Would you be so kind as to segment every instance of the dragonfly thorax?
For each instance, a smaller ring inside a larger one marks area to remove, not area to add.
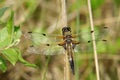
[[[65,40],[66,44],[68,44],[72,43],[72,39],[70,38]]]
[[[70,35],[66,35],[64,39],[65,43],[68,44],[72,43],[72,36]]]
[[[61,45],[60,43],[59,46],[63,46],[65,50],[69,47],[72,47],[70,48],[74,49],[76,45],[76,43],[73,43],[72,37],[73,39],[71,32],[71,28],[69,27],[64,27],[62,28],[63,40],[64,41]]]

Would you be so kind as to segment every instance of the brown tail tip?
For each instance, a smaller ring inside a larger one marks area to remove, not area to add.
[[[75,75],[74,63],[73,59],[72,59],[70,60],[69,61],[70,65],[73,75]]]

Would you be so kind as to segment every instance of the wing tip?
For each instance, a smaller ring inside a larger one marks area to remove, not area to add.
[[[30,32],[26,32],[28,33],[32,33],[32,31],[28,31]]]
[[[46,36],[46,34],[44,33],[41,34],[44,36]]]

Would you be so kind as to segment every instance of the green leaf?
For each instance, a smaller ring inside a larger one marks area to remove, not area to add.
[[[1,56],[0,58],[0,71],[1,69],[4,73],[7,69],[7,66],[5,61]]]
[[[8,8],[9,7],[4,7],[0,9],[0,17],[2,17],[4,13]]]
[[[2,41],[0,41],[0,50],[2,50],[6,48],[8,45],[9,47],[10,39],[8,36],[7,38]]]
[[[0,41],[2,41],[8,37],[8,35],[7,28],[5,26],[4,28],[0,30]]]
[[[9,45],[10,41],[10,39],[8,35],[7,28],[6,27],[1,30],[0,31],[0,48],[3,48]]]
[[[20,40],[20,36],[21,38],[22,33],[20,29],[20,26],[15,26],[14,29],[14,43],[16,43],[17,44]]]
[[[8,61],[10,61],[14,66],[15,64],[18,60],[18,54],[15,49],[11,48],[5,50],[3,50],[2,53]]]
[[[11,43],[13,39],[14,27],[14,12],[12,10],[10,18],[7,23],[7,30],[11,40],[10,43]]]
[[[22,34],[21,29],[20,31],[20,26],[14,26],[13,21],[13,17],[14,13],[12,12],[11,11],[11,16],[7,23],[7,26],[1,30],[0,31],[0,49],[1,47],[0,51],[2,48],[2,51],[5,47],[6,49],[11,47],[19,43],[20,42],[20,38]]]
[[[18,57],[20,62],[27,66],[33,67],[35,68],[38,67],[34,64],[32,64],[23,59],[21,53],[19,49],[15,48],[18,53]]]
[[[13,33],[14,29],[14,12],[12,10],[11,15],[8,21],[7,26],[8,33],[11,35]]]

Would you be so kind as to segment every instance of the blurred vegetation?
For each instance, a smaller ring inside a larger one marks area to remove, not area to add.
[[[31,67],[35,67],[35,65],[33,64],[31,64],[26,61],[22,58],[20,50],[16,47],[15,47],[20,41],[21,33],[20,26],[14,26],[14,19],[13,15],[14,17],[14,13],[12,10],[11,15],[7,22],[6,22],[5,26],[1,26],[3,27],[0,32],[0,50],[2,55],[1,56],[3,57],[0,57],[0,63],[1,61],[0,68],[3,72],[5,72],[7,68],[6,61],[3,59],[5,58],[13,65],[15,65],[17,61],[19,61],[26,65],[33,66]],[[5,11],[8,7],[4,7],[0,9],[1,15],[2,18],[2,14],[3,15]],[[2,22],[1,23],[2,25]]]
[[[58,55],[48,56],[42,55],[30,54],[26,51],[27,49],[31,44],[30,40],[25,39],[23,35],[21,34],[30,31],[38,32],[42,33],[57,34],[61,35],[61,31],[62,25],[65,21],[62,21],[61,10],[62,12],[61,4],[62,4],[60,0],[0,0],[0,55],[0,80],[63,80],[64,78],[64,55]],[[95,31],[96,39],[98,54],[99,62],[100,76],[101,80],[120,80],[120,52],[120,17],[120,1],[118,0],[91,0],[91,1],[93,16]],[[74,33],[78,33],[82,34],[76,39],[81,42],[80,47],[75,47],[79,49],[79,51],[75,53],[75,66],[76,72],[75,76],[71,74],[71,80],[96,80],[96,75],[94,61],[94,57],[92,47],[92,43],[88,44],[87,42],[90,38],[91,40],[90,29],[89,13],[88,11],[87,0],[66,0],[67,4],[66,5],[67,9],[68,27],[69,25],[72,29],[73,34]],[[107,41],[105,42],[99,41],[102,39],[107,39]],[[36,64],[39,68],[31,68],[35,67]],[[105,31],[104,27],[108,27]],[[32,66],[32,67],[26,67],[28,66]],[[24,66],[23,64],[28,65]],[[35,63],[33,64],[29,64],[31,63]],[[30,63],[27,62],[28,60]],[[19,25],[17,26],[14,25]]]

